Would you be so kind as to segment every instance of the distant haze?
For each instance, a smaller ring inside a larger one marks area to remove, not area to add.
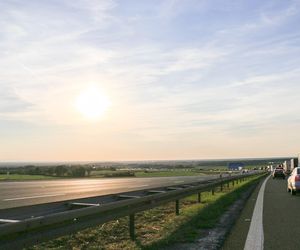
[[[101,161],[244,158],[295,156],[300,152],[300,83],[300,1],[248,0],[244,1],[190,0],[117,1],[111,0],[39,1],[1,0],[0,8],[0,161]]]

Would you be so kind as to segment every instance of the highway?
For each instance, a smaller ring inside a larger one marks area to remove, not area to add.
[[[226,240],[222,250],[241,249],[249,249],[249,248],[244,247],[250,236],[255,241],[256,247],[250,249],[261,249],[267,250],[276,249],[280,249],[299,250],[299,238],[297,234],[299,229],[300,221],[299,211],[300,207],[300,194],[293,196],[286,191],[287,187],[287,180],[269,178],[266,183],[263,195],[263,207],[259,208],[260,211],[255,211],[261,213],[262,217],[263,218],[259,219],[253,217],[258,198],[261,187],[259,187],[249,199],[244,208],[239,219]],[[252,221],[258,230],[261,226],[263,231],[259,236],[263,236],[258,238],[254,235],[249,235]]]
[[[264,250],[279,249],[284,249],[295,250],[300,248],[299,236],[300,220],[300,195],[293,196],[285,190],[287,189],[286,181],[278,179],[270,179],[266,187],[264,201],[264,209],[263,213],[264,225]]]
[[[217,175],[208,175],[204,176],[195,176],[173,177],[134,178],[127,178],[95,179],[74,179],[54,180],[32,181],[22,181],[0,182],[0,209],[3,209],[53,202],[88,197],[110,194],[136,190],[147,189],[158,187],[173,185],[184,184],[217,178],[220,176]]]

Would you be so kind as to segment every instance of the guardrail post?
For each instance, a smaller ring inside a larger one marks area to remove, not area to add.
[[[220,188],[221,193],[223,190],[223,185],[222,174],[220,174],[221,183]]]
[[[235,185],[235,181],[233,179],[232,184],[233,187]]]
[[[131,240],[135,241],[135,214],[130,214],[129,217],[129,231]]]
[[[198,203],[201,203],[201,193],[199,191],[198,196]]]
[[[176,215],[179,215],[179,200],[176,200],[175,203],[175,209]]]
[[[213,187],[212,189],[212,195],[216,194],[215,193],[215,189]]]
[[[228,190],[229,188],[230,182],[228,180],[227,185]]]

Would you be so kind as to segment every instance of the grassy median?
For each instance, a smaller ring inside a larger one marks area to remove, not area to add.
[[[104,249],[160,249],[168,245],[185,242],[191,242],[201,236],[201,229],[213,228],[221,216],[227,209],[231,205],[247,190],[258,182],[259,177],[252,177],[245,181],[233,186],[231,181],[229,189],[225,184],[222,193],[218,187],[214,195],[210,192],[203,192],[201,196],[201,203],[197,203],[197,196],[194,195],[180,201],[180,216],[175,216],[175,206],[174,202],[143,212],[136,214],[136,242],[130,241],[128,226],[128,217],[123,217],[118,220],[112,221],[96,227],[90,228],[69,236],[65,236],[36,246],[31,249]]]
[[[54,179],[58,179],[59,177],[46,176],[42,175],[34,175],[16,174],[12,174],[8,175],[4,174],[0,174],[0,181],[16,181],[33,180],[45,180]]]
[[[136,170],[118,170],[114,171],[108,170],[95,170],[97,171],[92,171],[90,176],[77,177],[71,176],[54,176],[44,175],[22,174],[0,174],[0,181],[17,181],[32,180],[30,181],[37,180],[64,179],[87,178],[117,178],[126,177],[124,178],[133,177],[133,178],[140,177],[165,177],[188,176],[201,176],[211,174],[219,174],[221,171],[202,171],[196,170],[198,171],[192,170],[165,170],[167,171],[159,170],[144,171]]]

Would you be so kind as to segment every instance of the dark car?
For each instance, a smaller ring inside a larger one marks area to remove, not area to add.
[[[285,179],[285,176],[283,168],[275,168],[275,169],[272,174],[273,179],[276,178],[280,178]]]

